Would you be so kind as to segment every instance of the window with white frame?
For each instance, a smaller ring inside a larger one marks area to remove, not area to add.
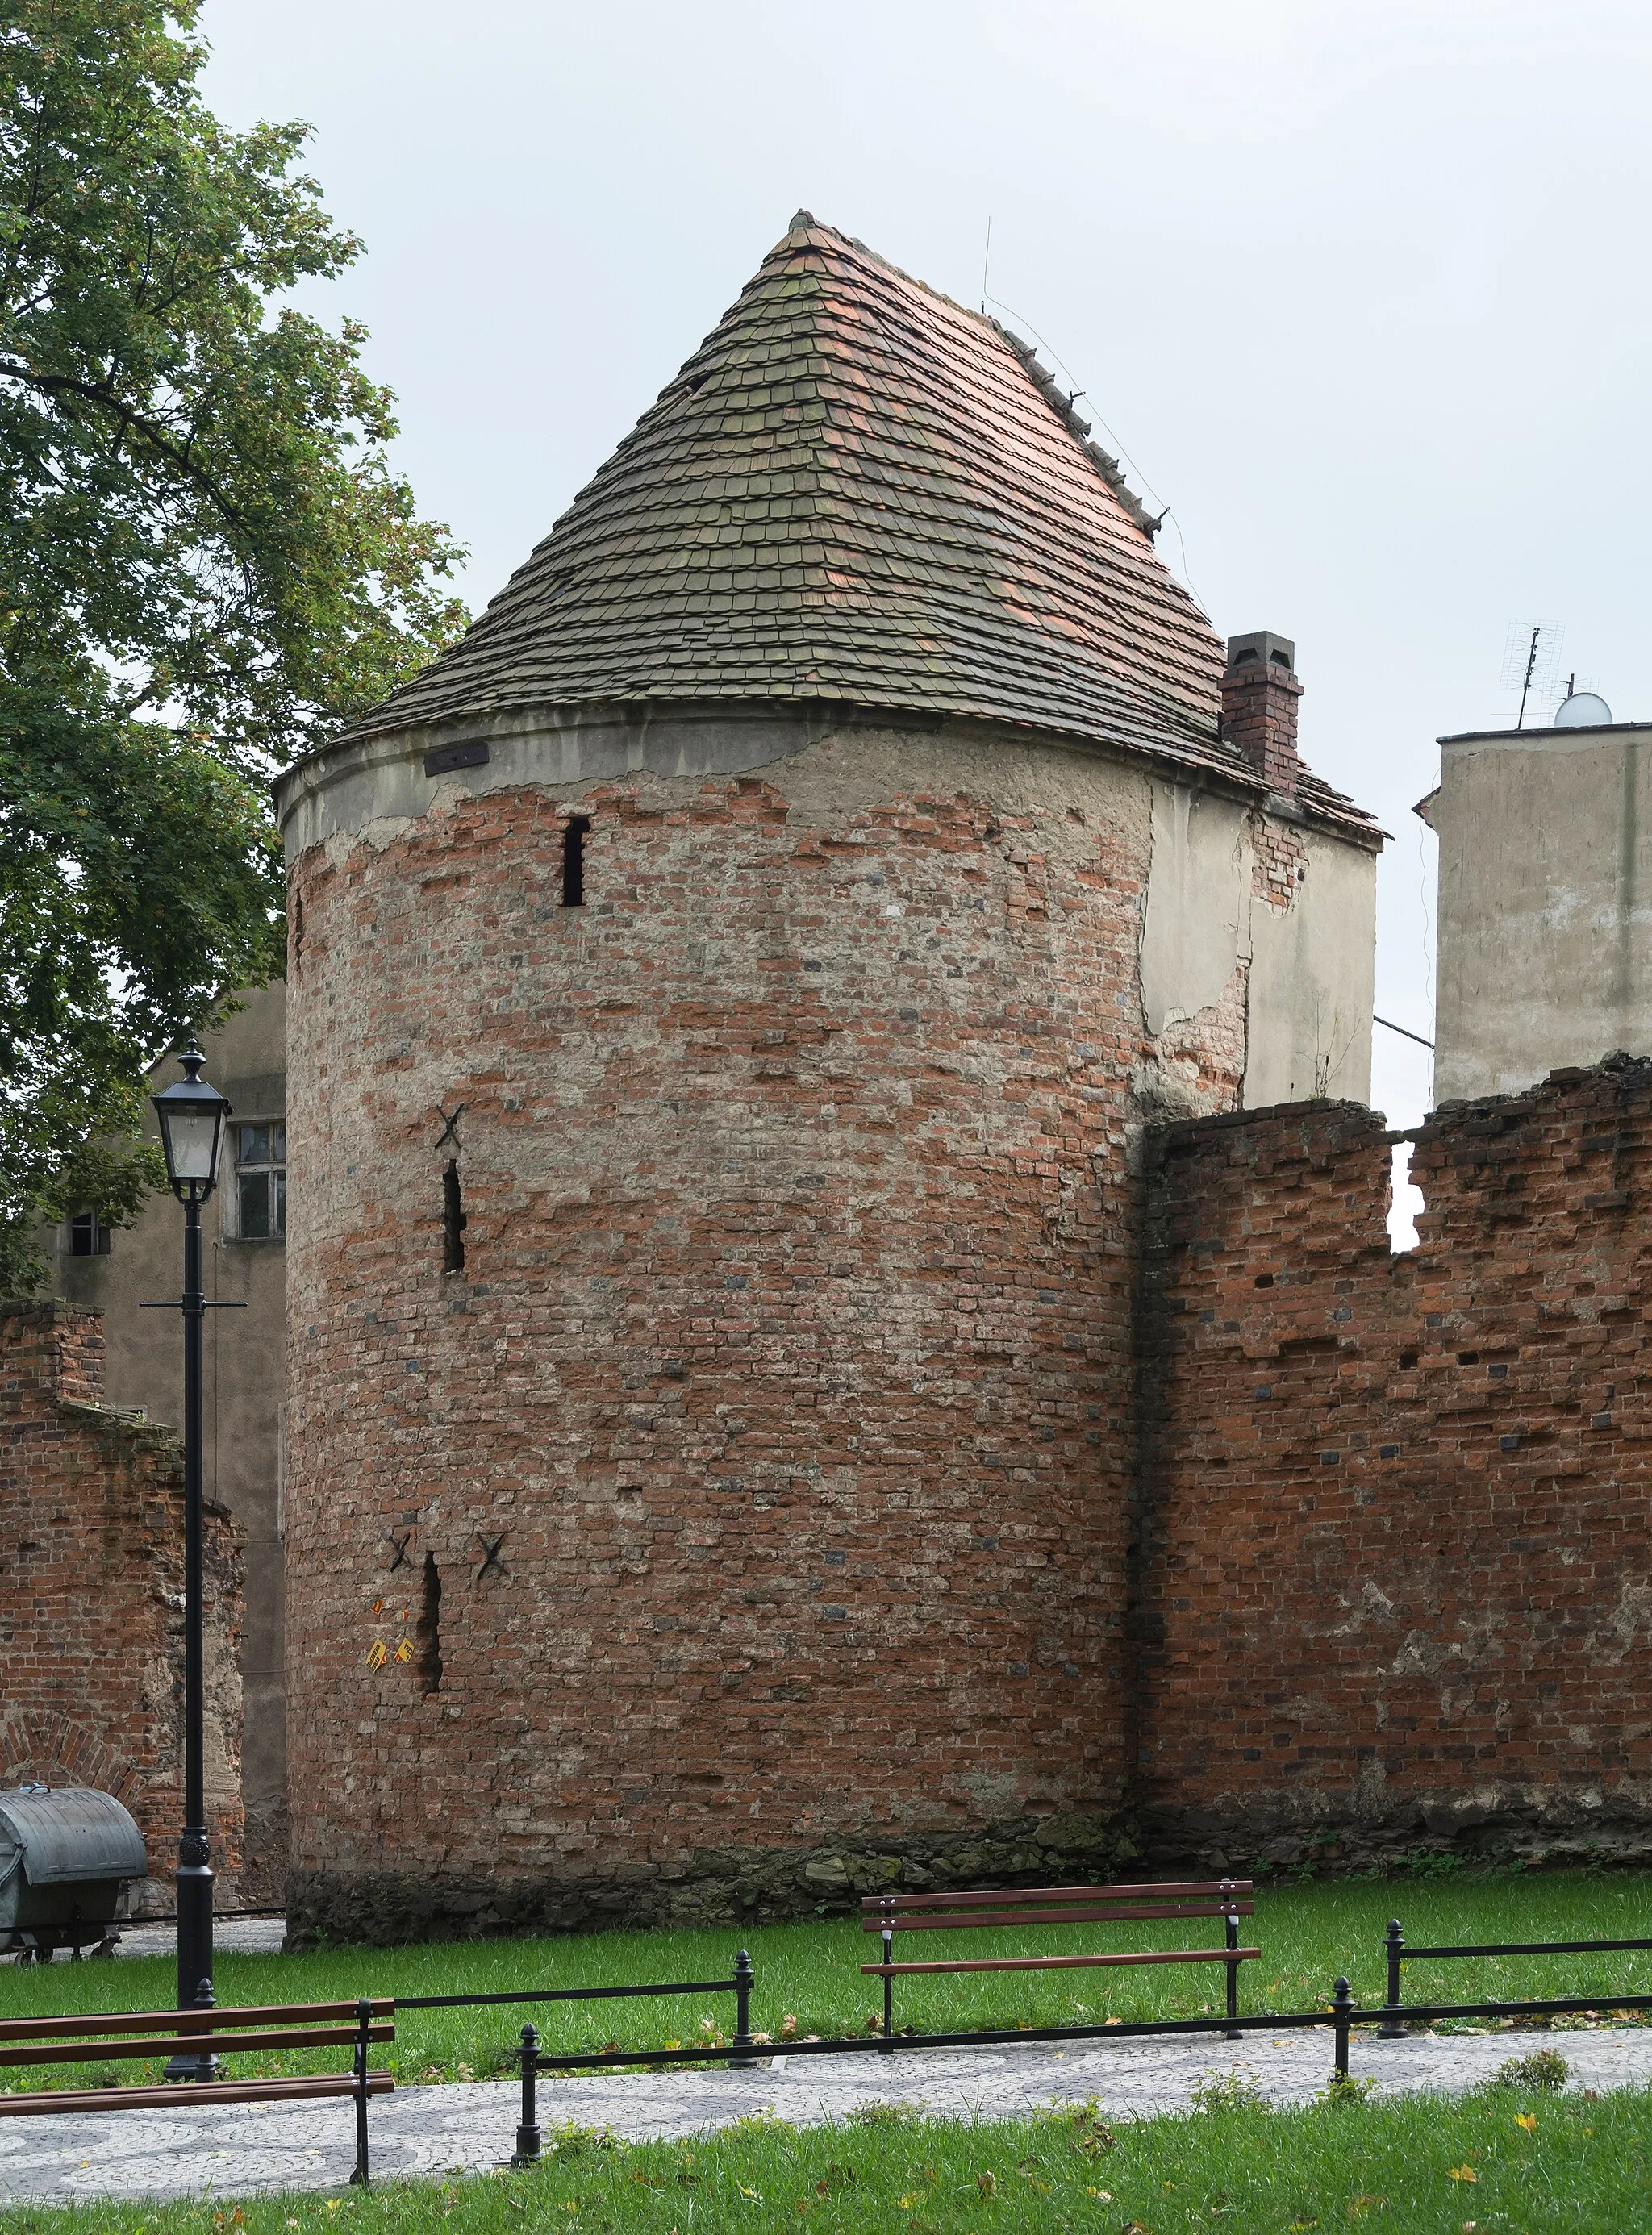
[[[272,1121],[235,1124],[233,1188],[231,1198],[234,1237],[245,1240],[275,1240],[285,1236],[285,1142],[284,1124]]]
[[[75,1256],[88,1256],[110,1254],[110,1229],[103,1223],[95,1209],[88,1209],[74,1213],[69,1221],[69,1255]]]

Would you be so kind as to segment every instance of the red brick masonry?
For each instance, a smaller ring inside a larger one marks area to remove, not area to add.
[[[179,1826],[181,1699],[182,1475],[180,1446],[167,1431],[102,1409],[103,1343],[101,1315],[49,1303],[0,1309],[0,1786],[28,1780],[91,1785],[121,1798],[145,1832],[153,1879],[171,1879]],[[239,1688],[234,1668],[241,1599],[240,1553],[233,1520],[223,1508],[208,1505],[206,1530],[208,1722],[207,1773],[215,1865],[230,1891],[240,1861]]]
[[[566,812],[536,794],[488,793],[334,862],[318,848],[294,874],[306,937],[291,973],[292,1196],[287,1538],[295,1917],[353,1936],[587,1921],[616,1907],[657,1918],[808,1904],[847,1891],[863,1853],[981,1873],[1101,1870],[1124,1786],[1121,1676],[1137,1205],[1128,1079],[1148,1052],[1134,985],[1147,826],[1108,821],[1115,793],[1062,763],[1032,766],[1061,809],[1003,820],[965,795],[803,815],[766,782],[741,778],[659,806],[630,791],[588,790],[587,906],[559,907]],[[1236,1008],[1208,1011],[1179,1042],[1220,1101],[1236,1093]],[[462,1182],[464,1269],[443,1273],[444,1170]]]
[[[1348,1104],[1270,1111],[1176,1126],[1164,1136],[1152,1190],[1143,1328],[1144,1397],[1134,1608],[1138,1798],[1157,1850],[1240,1858],[1354,1860],[1373,1849],[1446,1840],[1529,1852],[1652,1851],[1652,1411],[1648,1408],[1652,1065],[1616,1058],[1598,1071],[1563,1072],[1524,1096],[1446,1108],[1417,1137],[1412,1170],[1426,1202],[1415,1252],[1392,1255],[1385,1227],[1390,1137],[1372,1113]]]

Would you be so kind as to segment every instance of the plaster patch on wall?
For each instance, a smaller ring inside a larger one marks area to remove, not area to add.
[[[1619,1602],[1590,1642],[1591,1655],[1614,1665],[1620,1663],[1644,1631],[1652,1631],[1652,1580],[1625,1576],[1621,1583]]]
[[[1303,878],[1288,910],[1259,901],[1249,916],[1251,954],[1244,1104],[1249,1109],[1325,1097],[1366,1101],[1369,1097],[1371,1018],[1374,986],[1374,857],[1310,831],[1301,837]]]
[[[1253,874],[1252,845],[1247,810],[1233,803],[1155,780],[1152,789],[1150,862],[1140,947],[1139,967],[1146,1024],[1153,1036],[1218,1004],[1237,964],[1249,960],[1249,897]]]

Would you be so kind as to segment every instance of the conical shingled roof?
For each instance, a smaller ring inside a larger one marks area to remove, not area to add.
[[[357,726],[356,734],[578,701],[817,700],[1026,723],[1246,773],[1216,737],[1223,645],[1153,550],[1146,515],[1026,346],[802,211],[729,312],[461,641]]]

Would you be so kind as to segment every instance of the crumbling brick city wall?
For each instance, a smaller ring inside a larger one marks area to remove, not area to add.
[[[1558,1073],[1527,1094],[1443,1109],[1416,1135],[1411,1170],[1426,1202],[1415,1250],[1394,1255],[1386,1230],[1391,1139],[1376,1116],[1347,1104],[1269,1110],[1165,1129],[1153,1170],[1141,1327],[1143,1413],[1131,1618],[1137,1793],[1148,1852],[1223,1864],[1363,1861],[1400,1848],[1454,1845],[1542,1856],[1652,1852],[1652,1064],[1617,1058],[1598,1070]]]
[[[168,1907],[181,1812],[183,1509],[181,1445],[166,1429],[104,1409],[102,1315],[50,1302],[0,1307],[0,1783],[86,1784],[113,1793],[128,1807],[146,1837],[151,1877],[140,1905]],[[239,1540],[231,1515],[209,1503],[206,1534],[208,1806],[221,1898],[233,1898],[240,1856],[239,1637],[242,1583]]]

